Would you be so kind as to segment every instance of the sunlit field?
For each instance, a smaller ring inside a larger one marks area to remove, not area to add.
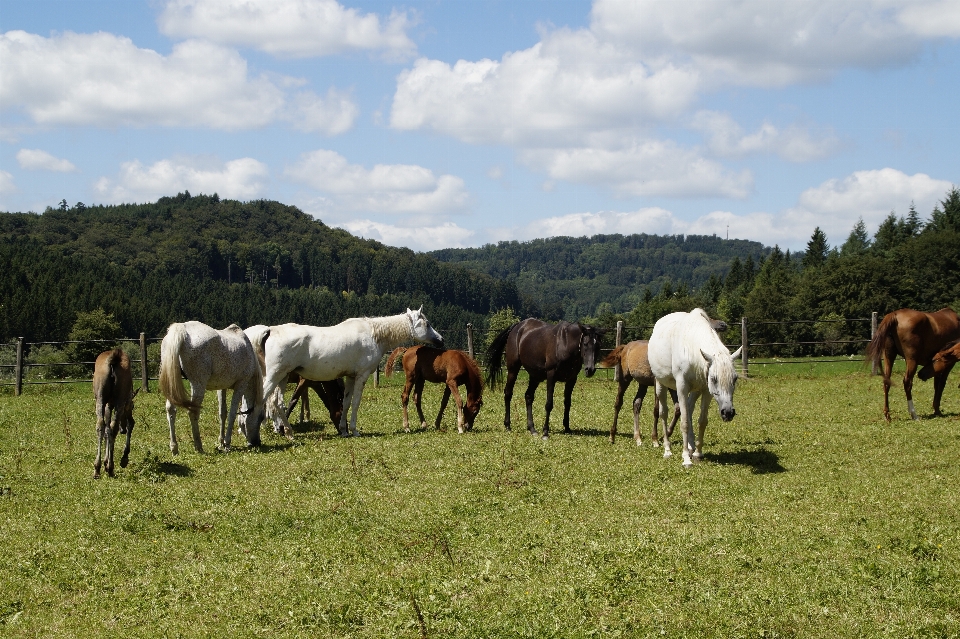
[[[524,380],[514,397],[514,431],[504,433],[502,393],[488,392],[474,432],[458,436],[450,406],[442,430],[401,432],[400,374],[366,389],[360,412],[361,438],[338,438],[317,400],[312,421],[298,426],[292,443],[265,428],[264,447],[227,453],[216,452],[215,396],[208,394],[202,419],[204,455],[193,453],[185,412],[177,419],[181,454],[172,458],[161,398],[157,392],[138,395],[130,465],[113,478],[91,479],[95,448],[92,392],[89,385],[28,386],[21,398],[0,390],[0,635],[14,637],[134,636],[147,637],[953,637],[960,635],[960,393],[955,372],[944,395],[945,418],[931,419],[932,384],[915,384],[920,422],[910,422],[899,380],[891,393],[892,425],[882,421],[881,382],[857,363],[767,366],[751,362],[751,377],[737,385],[735,421],[722,425],[713,405],[705,443],[706,460],[687,471],[649,444],[652,392],[642,412],[643,447],[633,444],[629,401],[621,414],[619,440],[612,446],[607,439],[616,387],[608,371],[578,383],[572,410],[573,435],[563,434],[557,409],[549,442],[528,436],[522,421]],[[424,406],[431,424],[441,396],[441,386],[427,386]],[[534,411],[540,429],[543,415],[543,388]]]

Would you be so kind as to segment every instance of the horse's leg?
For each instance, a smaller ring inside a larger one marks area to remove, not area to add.
[[[230,434],[225,432],[227,412],[226,389],[221,389],[216,391],[218,404],[218,414],[220,425],[220,431],[218,441],[218,445],[229,450],[229,444]],[[238,399],[238,394],[234,391],[233,399]]]
[[[115,464],[114,459],[116,434],[119,430],[119,422],[124,414],[122,408],[108,405],[108,416],[106,420],[105,426],[108,425],[107,433],[105,469],[110,477],[114,477]]]
[[[233,389],[233,393],[228,416],[225,423],[225,428],[221,427],[221,432],[225,432],[225,439],[222,443],[224,452],[229,452],[231,448],[233,426],[238,414],[242,398],[253,390],[248,387],[252,384],[248,381]],[[247,410],[252,411],[252,406],[248,406]],[[249,416],[254,417],[251,412]]]
[[[697,397],[687,389],[687,387],[682,378],[677,381],[677,393],[680,400],[681,414],[681,421],[683,452],[682,454],[684,467],[689,467],[693,465],[691,454],[694,448],[694,436],[692,422],[692,414]],[[664,411],[665,418],[666,408],[665,396],[662,408]]]
[[[401,394],[401,398],[403,419],[403,423],[404,431],[408,433],[410,432],[408,412],[408,403],[414,381],[412,377],[407,376],[404,388]]]
[[[305,420],[312,423],[312,417],[310,408],[309,387],[305,385],[300,406],[300,415],[299,419],[302,424]]]
[[[504,388],[504,395],[505,411],[504,424],[506,432],[511,430],[511,405],[514,388],[519,370],[520,369],[512,370],[508,368],[506,382]]]
[[[708,420],[708,413],[709,407],[712,397],[708,391],[701,394],[701,409],[698,424],[698,428],[697,437],[695,441],[695,449],[693,453],[693,457],[694,461],[700,461],[703,457],[702,449],[705,430]]]
[[[359,406],[362,398],[362,393],[366,380],[369,376],[369,374],[360,373],[355,379],[354,384],[354,391],[351,400],[352,407],[351,416],[351,430],[354,437],[359,436],[358,430],[356,425]]]
[[[889,423],[891,420],[889,406],[889,392],[891,385],[891,375],[895,356],[888,352],[884,352],[883,373],[883,381],[882,379],[884,393],[883,412],[885,420]]]
[[[274,432],[284,432],[287,420],[283,403],[283,392],[288,374],[276,372],[273,376],[264,378],[263,395],[265,403],[265,415],[274,422]],[[260,446],[260,439],[259,424],[252,429],[248,428],[248,439],[253,446]],[[250,429],[254,438],[250,438]]]
[[[532,408],[536,390],[542,380],[536,376],[530,375],[529,380],[528,387],[524,395],[526,411],[528,431],[534,435],[538,434],[534,425]]]
[[[564,416],[563,421],[565,434],[571,432],[569,416],[572,400],[573,391],[577,380],[576,375],[574,377],[566,381],[564,387]]]
[[[350,432],[348,422],[348,416],[351,412],[351,408],[353,397],[356,377],[344,377],[345,383],[343,406],[340,423],[338,430],[340,437],[346,437],[350,436]]]
[[[451,395],[449,386],[445,384],[440,406],[435,422],[435,429],[440,429],[442,421],[442,418]],[[458,413],[458,428],[460,425],[460,419]]]
[[[906,359],[906,370],[904,376],[903,384],[908,406],[908,410],[913,420],[918,420],[919,418],[916,412],[913,400],[912,393],[913,380],[917,367],[916,361],[912,359]]]
[[[120,467],[125,468],[128,464],[132,431],[134,426],[134,422],[131,414],[130,414],[126,424],[126,438],[124,450],[120,462]]]
[[[413,395],[415,406],[417,410],[421,430],[427,430],[427,423],[422,408],[422,397],[425,380],[422,376],[417,376],[414,385]]]
[[[672,456],[669,436],[667,434],[666,399],[668,396],[668,388],[657,382],[655,386],[656,399],[658,408],[658,412],[657,416],[663,420],[663,442],[664,450],[663,454],[664,458]]]
[[[633,401],[632,408],[634,431],[634,438],[637,446],[642,445],[642,436],[640,430],[640,425],[639,416],[645,396],[648,391],[648,386],[638,383],[638,388]],[[656,445],[657,441],[656,423],[654,421],[654,428],[651,435],[653,444]]]
[[[555,376],[548,374],[546,386],[545,419],[543,428],[542,437],[545,440],[549,438],[549,427],[550,417],[553,406],[553,399],[556,381]]]
[[[456,380],[448,380],[441,406],[440,412],[438,415],[438,422],[443,413],[447,401],[451,394],[456,402],[457,412],[457,425],[459,434],[464,434],[465,430],[465,420],[463,408],[463,403]]]
[[[676,390],[672,389],[668,389],[674,404],[674,413],[673,418],[665,434],[666,438],[672,437],[675,427],[679,419],[680,419],[681,411]],[[664,406],[664,412],[667,408],[666,404]],[[663,422],[666,424],[666,417]]]
[[[618,419],[619,413],[622,407],[623,400],[623,396],[627,387],[629,386],[631,379],[628,375],[622,375],[622,376],[618,383],[618,390],[614,405],[614,414],[609,437],[611,445],[614,443],[617,431]]]
[[[166,412],[170,435],[170,448],[172,455],[177,456],[179,451],[175,428],[176,406],[169,401],[166,401]]]
[[[940,409],[940,405],[944,389],[951,369],[948,369],[939,374],[934,377],[934,388],[933,409],[935,417],[942,417],[943,415]]]
[[[205,387],[199,384],[195,385],[191,382],[192,397],[191,397],[194,407],[189,410],[192,432],[194,446],[197,453],[203,453],[199,423],[200,410],[205,392]]]
[[[100,472],[102,464],[102,454],[103,430],[104,426],[103,419],[103,407],[98,399],[96,406],[97,421],[96,426],[97,453],[95,461],[93,479],[100,479]]]

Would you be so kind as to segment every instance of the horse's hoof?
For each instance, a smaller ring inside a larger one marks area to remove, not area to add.
[[[663,456],[664,458],[668,458],[672,456],[672,451],[670,450],[664,450]]]
[[[549,436],[548,434],[544,434],[541,439],[544,441],[545,441],[549,440]]]
[[[173,456],[177,456],[179,452],[179,450],[178,445],[175,445],[171,446],[171,453]]]
[[[95,481],[96,480],[100,479],[100,474],[99,472],[95,472],[92,477]]]
[[[261,445],[261,441],[260,439],[257,439],[253,440],[248,442],[248,443],[250,447],[260,447]]]
[[[121,458],[120,463],[121,468],[126,468],[128,464],[128,457],[125,456]]]

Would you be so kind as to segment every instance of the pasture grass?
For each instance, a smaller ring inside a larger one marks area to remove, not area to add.
[[[642,414],[643,448],[632,443],[629,407],[623,408],[617,444],[607,442],[616,385],[604,375],[577,383],[572,414],[575,435],[554,434],[547,443],[529,436],[522,424],[524,381],[513,399],[514,431],[503,432],[502,393],[488,392],[474,432],[459,436],[449,407],[443,429],[402,433],[398,375],[366,390],[360,412],[361,438],[339,439],[324,415],[298,428],[294,444],[265,431],[262,449],[194,454],[185,414],[177,419],[182,454],[171,457],[162,402],[158,392],[138,395],[130,465],[113,479],[91,480],[94,451],[93,402],[89,386],[28,387],[23,396],[0,395],[0,635],[18,637],[138,636],[143,637],[951,637],[960,635],[960,519],[957,507],[960,397],[954,374],[944,397],[945,418],[930,419],[931,384],[914,385],[921,422],[909,422],[901,388],[891,393],[894,422],[882,420],[880,381],[862,370],[758,369],[757,376],[738,385],[735,421],[722,425],[713,406],[703,462],[688,470],[649,445],[650,394]],[[212,452],[216,441],[215,398],[208,393],[202,418],[203,445]],[[430,422],[440,402],[440,386],[428,386],[424,404]],[[541,427],[543,388],[534,411]]]

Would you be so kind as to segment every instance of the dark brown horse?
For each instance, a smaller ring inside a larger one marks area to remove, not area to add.
[[[910,309],[901,309],[888,314],[884,317],[867,349],[867,360],[878,366],[883,358],[884,418],[890,422],[889,400],[890,378],[895,357],[900,354],[906,361],[906,370],[904,376],[904,388],[911,418],[918,419],[913,403],[912,392],[913,378],[919,366],[931,366],[934,357],[948,343],[960,337],[960,318],[951,308],[945,308],[933,313],[927,313]],[[921,380],[934,376],[934,389],[933,408],[935,416],[941,416],[940,401],[950,368],[945,368],[941,373],[921,371]]]
[[[528,429],[532,435],[537,433],[534,424],[532,407],[537,387],[545,379],[547,384],[546,413],[542,435],[545,440],[549,437],[549,419],[553,404],[554,387],[557,382],[564,382],[564,432],[570,432],[569,415],[572,393],[581,367],[588,378],[593,375],[600,355],[600,339],[604,330],[577,323],[573,324],[565,321],[552,325],[537,319],[529,318],[506,329],[496,336],[487,351],[487,383],[493,389],[499,381],[505,354],[506,360],[507,378],[504,390],[505,408],[504,424],[507,431],[511,429],[510,406],[515,382],[521,367],[528,371],[529,383],[525,396]]]
[[[288,379],[288,383],[296,383],[297,385],[286,413],[288,420],[298,402],[301,402],[300,422],[304,421],[304,412],[307,421],[311,421],[308,390],[312,389],[322,401],[328,412],[331,421],[335,427],[339,424],[342,415],[345,384],[342,378],[330,381],[321,381],[307,380],[293,372]]]
[[[482,376],[476,362],[462,351],[441,349],[419,345],[408,348],[400,347],[391,352],[386,362],[385,371],[386,376],[391,376],[396,358],[403,352],[402,364],[406,377],[406,383],[401,395],[404,431],[409,432],[408,401],[412,389],[421,426],[424,430],[427,426],[421,405],[422,392],[425,381],[446,384],[434,427],[440,428],[441,420],[451,394],[456,401],[458,433],[473,429],[475,419],[482,406]],[[466,387],[467,403],[463,404],[458,388],[461,384]]]
[[[614,408],[614,417],[610,432],[610,442],[614,443],[616,435],[618,418],[623,402],[625,392],[633,380],[637,380],[638,388],[633,403],[634,440],[639,447],[642,443],[639,426],[639,412],[648,389],[655,386],[656,380],[650,368],[647,354],[648,340],[636,340],[617,347],[602,361],[601,366],[618,369],[619,386]],[[675,389],[669,389],[675,405],[674,417],[665,434],[670,437],[680,416],[680,410]],[[657,425],[659,417],[659,403],[655,401],[653,410],[654,418],[651,434],[653,446],[659,446],[658,429]]]

